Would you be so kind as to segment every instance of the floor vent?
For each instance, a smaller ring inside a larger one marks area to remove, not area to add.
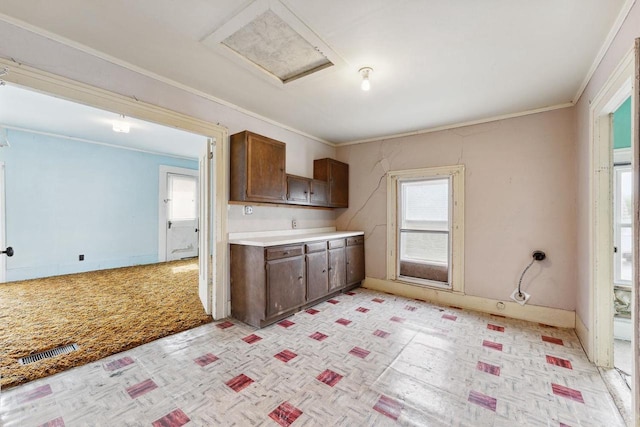
[[[38,361],[54,357],[60,355],[69,353],[77,350],[79,346],[75,343],[60,347],[34,354],[29,356],[23,357],[18,360],[21,365],[26,365]]]

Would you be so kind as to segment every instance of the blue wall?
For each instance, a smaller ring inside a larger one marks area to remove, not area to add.
[[[613,113],[613,133],[614,149],[631,147],[631,96]]]
[[[160,165],[197,169],[198,161],[174,158],[18,131],[8,131],[9,148],[0,148],[0,160],[5,162],[7,245],[14,247],[15,255],[7,260],[7,281],[11,281],[86,271],[158,262],[158,186]],[[80,253],[85,255],[85,261],[77,260]]]

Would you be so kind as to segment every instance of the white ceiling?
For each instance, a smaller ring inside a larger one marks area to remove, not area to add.
[[[205,149],[206,137],[128,117],[125,120],[131,125],[129,134],[113,132],[112,125],[115,120],[123,120],[119,115],[11,85],[0,86],[0,126],[22,129],[77,138],[93,142],[136,149],[154,153],[191,158],[199,158]]]
[[[289,9],[343,59],[342,63],[324,72],[297,80],[287,85],[277,84],[202,42],[254,1],[248,0],[115,0],[96,2],[81,0],[1,0],[0,13],[123,61],[211,95],[316,137],[337,143],[408,132],[569,103],[573,101],[623,7],[624,0],[548,0],[526,1],[502,0],[349,0],[281,0]],[[358,69],[366,66],[373,67],[371,92],[360,91]]]

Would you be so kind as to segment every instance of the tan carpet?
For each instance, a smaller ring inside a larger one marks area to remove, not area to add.
[[[198,296],[198,268],[197,259],[152,265],[131,267],[9,283],[0,285],[0,387],[10,387],[65,370],[75,366],[83,365],[156,339],[210,322],[212,318],[205,314]],[[74,352],[22,366],[17,361],[21,357],[76,342],[80,348]]]

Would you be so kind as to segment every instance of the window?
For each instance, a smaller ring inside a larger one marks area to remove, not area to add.
[[[168,184],[168,220],[172,221],[197,219],[197,177],[170,173],[167,174]]]
[[[614,245],[616,249],[614,253],[614,283],[618,285],[631,285],[632,275],[632,215],[633,211],[632,200],[632,170],[630,165],[616,165],[614,168]]]
[[[389,253],[387,279],[463,292],[463,232],[464,166],[453,166],[415,170],[390,172],[388,176],[388,198],[389,214],[388,237]]]

